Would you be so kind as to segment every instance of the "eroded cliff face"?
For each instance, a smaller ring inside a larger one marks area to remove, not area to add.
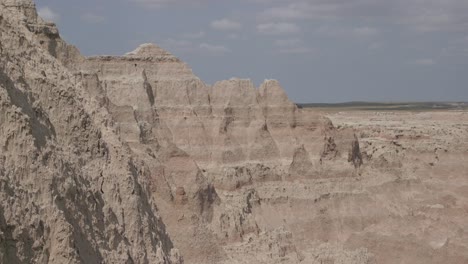
[[[334,117],[339,126],[335,127],[329,119],[316,112],[299,109],[289,99],[277,80],[267,80],[257,89],[250,80],[234,79],[221,81],[210,87],[201,81],[183,61],[154,44],[145,44],[122,56],[82,57],[77,49],[61,40],[56,27],[37,16],[33,2],[29,0],[0,0],[0,260],[4,263],[182,263],[272,263],[393,263],[397,256],[403,263],[439,263],[443,258],[457,264],[468,261],[465,229],[462,219],[468,219],[462,205],[466,199],[456,195],[458,189],[431,200],[437,184],[424,178],[431,167],[443,168],[452,178],[460,179],[459,171],[448,171],[443,152],[437,155],[437,161],[425,162],[432,154],[411,140],[404,149],[394,140],[382,142],[377,140],[389,128],[380,128],[376,140],[365,137],[370,133]],[[448,210],[461,209],[451,225],[439,223],[435,213],[426,208],[426,202],[439,202]],[[423,235],[427,227],[437,231],[434,235]],[[413,231],[397,227],[413,223]],[[398,149],[395,153],[385,153],[384,148]],[[456,155],[466,154],[461,144]]]
[[[147,178],[150,174],[147,166],[133,155],[131,150],[119,140],[112,126],[112,116],[87,94],[81,82],[76,81],[75,75],[52,55],[63,58],[51,48],[43,46],[45,39],[53,40],[59,34],[43,35],[45,31],[57,32],[55,26],[44,22],[36,14],[34,4],[30,1],[0,1],[0,209],[0,263],[181,263],[180,258],[171,241],[159,216],[150,192]]]
[[[87,58],[80,64],[78,72],[87,80],[87,90],[104,103],[116,122],[121,140],[127,143],[136,155],[151,167],[152,196],[156,197],[170,234],[189,263],[218,263],[230,257],[225,245],[245,240],[246,236],[254,234],[260,237],[269,236],[270,232],[279,232],[282,238],[284,230],[276,231],[280,222],[268,223],[269,216],[255,210],[256,206],[273,206],[285,197],[262,200],[257,192],[257,188],[267,188],[270,196],[272,190],[299,180],[311,180],[329,177],[349,177],[355,174],[357,169],[348,157],[355,141],[352,132],[338,133],[329,120],[318,115],[304,113],[291,102],[278,82],[274,80],[267,80],[257,89],[250,80],[234,79],[218,82],[209,87],[195,76],[187,65],[168,52],[153,44],[144,44],[126,55],[116,57],[104,56]],[[333,155],[328,153],[327,140],[336,140],[338,145]],[[290,259],[297,262],[297,256]]]

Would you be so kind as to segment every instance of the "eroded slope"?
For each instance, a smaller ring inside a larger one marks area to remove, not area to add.
[[[54,28],[37,17],[34,5],[31,1],[0,1],[0,10],[0,204],[0,262],[7,263],[178,263],[180,259],[169,238],[148,190],[148,185],[144,175],[148,173],[145,165],[133,157],[130,149],[120,142],[110,125],[113,121],[110,115],[90,98],[68,70],[51,55],[51,49],[45,49],[41,46],[44,42],[38,32],[44,32]]]
[[[61,40],[56,25],[42,21],[37,15],[32,0],[1,0],[0,5],[0,189],[0,259],[6,263],[180,263],[182,254],[187,263],[467,263],[467,201],[466,160],[468,136],[465,113],[402,115],[377,114],[373,116],[346,114],[328,115],[297,108],[289,99],[277,81],[267,80],[257,89],[250,80],[230,79],[208,86],[195,76],[187,65],[175,56],[153,44],[145,44],[122,56],[82,57],[77,49]]]

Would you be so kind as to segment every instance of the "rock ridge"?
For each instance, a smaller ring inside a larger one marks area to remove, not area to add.
[[[423,113],[413,114],[342,112],[329,114],[307,109],[300,109],[290,100],[278,81],[267,79],[257,88],[251,80],[234,78],[207,85],[182,60],[154,44],[144,44],[124,55],[85,57],[74,47],[62,40],[56,25],[38,17],[33,0],[0,0],[0,263],[225,263],[394,263],[468,263],[468,252],[466,179],[467,113]]]
[[[63,41],[55,24],[42,20],[37,14],[33,1],[2,1],[0,15],[1,39],[0,48],[2,59],[0,66],[1,102],[1,121],[5,126],[0,129],[2,190],[2,201],[14,201],[0,204],[2,215],[0,240],[10,246],[0,248],[2,262],[71,263],[180,263],[184,261],[176,246],[190,263],[216,263],[225,257],[226,250],[221,246],[224,242],[242,240],[249,234],[261,234],[254,213],[260,202],[255,191],[242,191],[229,202],[225,192],[287,179],[284,175],[292,162],[294,146],[304,141],[304,147],[312,151],[321,137],[316,128],[323,126],[320,118],[302,118],[299,110],[288,98],[277,81],[268,80],[257,89],[250,80],[233,79],[208,86],[195,76],[189,66],[170,53],[153,44],[145,44],[122,56],[101,56],[86,58],[74,47]],[[186,238],[188,233],[195,233],[197,237],[212,237],[205,245]],[[301,129],[316,131],[317,135],[309,134],[309,138],[302,137]],[[15,214],[15,208],[25,208],[26,214]],[[28,223],[40,228],[39,233],[28,227]],[[44,180],[39,184],[32,184],[38,177]],[[31,208],[25,206],[35,200]]]

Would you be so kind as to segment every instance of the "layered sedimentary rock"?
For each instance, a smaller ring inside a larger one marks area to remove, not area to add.
[[[130,149],[120,141],[112,126],[112,116],[89,97],[80,82],[75,82],[74,74],[51,55],[60,56],[51,49],[43,46],[44,30],[57,31],[54,26],[46,23],[36,15],[34,4],[30,1],[1,1],[0,6],[0,211],[0,263],[180,263],[181,259],[173,245],[158,214],[157,209],[150,195],[148,181],[144,175],[150,175],[147,167],[133,155]]]
[[[90,90],[100,90],[109,102],[109,107],[117,119],[121,118],[123,139],[130,143],[144,143],[142,136],[145,132],[138,123],[147,123],[161,134],[157,137],[174,144],[194,158],[198,165],[207,168],[219,167],[224,164],[235,165],[247,163],[272,163],[282,166],[289,166],[292,160],[295,148],[304,144],[315,156],[321,152],[312,143],[322,144],[322,135],[329,125],[326,119],[312,115],[304,116],[288,98],[277,81],[268,79],[257,90],[250,80],[234,79],[219,82],[210,87],[204,84],[199,78],[195,76],[187,65],[166,51],[153,44],[144,44],[132,52],[120,57],[90,57],[81,66],[81,72],[96,76],[100,81],[94,85],[104,88],[90,88]],[[134,144],[137,149],[142,144]]]
[[[229,257],[223,244],[244,241],[246,236],[263,234],[267,235],[280,227],[279,222],[270,223],[263,213],[256,214],[254,208],[262,206],[272,206],[282,200],[281,196],[261,201],[255,188],[280,188],[298,180],[313,180],[322,178],[353,177],[357,168],[347,154],[359,151],[358,144],[351,131],[338,133],[329,120],[318,115],[304,113],[291,102],[278,82],[274,80],[267,80],[257,89],[250,80],[236,79],[221,81],[209,87],[196,77],[188,66],[168,52],[153,44],[145,44],[123,56],[86,58],[80,66],[80,74],[93,77],[87,89],[105,101],[116,122],[121,139],[131,147],[135,154],[152,166],[153,195],[158,198],[162,215],[174,240],[189,263],[218,263]],[[330,141],[334,143],[334,150],[329,149]]]
[[[1,0],[0,5],[0,259],[3,263],[342,263],[394,263],[396,258],[401,263],[461,263],[468,262],[464,205],[466,201],[462,160],[466,155],[466,133],[460,132],[453,137],[461,140],[453,154],[448,150],[451,145],[430,133],[421,135],[399,129],[398,136],[387,135],[391,129],[383,126],[362,128],[332,115],[335,124],[320,113],[297,108],[289,99],[277,80],[267,80],[257,89],[250,80],[234,79],[217,82],[211,86],[201,81],[183,61],[154,44],[145,44],[122,56],[83,57],[77,49],[61,40],[56,26],[37,17],[34,4],[29,0]],[[442,191],[436,187],[444,177],[433,175],[436,171],[448,175]],[[425,139],[424,147],[419,145],[417,135]],[[454,217],[441,217],[438,209]],[[457,180],[459,187],[452,186],[451,179]],[[451,165],[462,169],[449,170]]]

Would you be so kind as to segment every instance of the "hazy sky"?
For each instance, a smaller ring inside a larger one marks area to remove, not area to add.
[[[361,100],[384,101],[468,101],[468,0],[240,0],[234,1],[218,0],[35,0],[41,16],[57,23],[64,39],[79,48],[84,55],[119,55],[135,49],[141,43],[153,42],[168,50],[188,63],[199,77],[211,85],[216,81],[233,77],[251,78],[258,86],[264,79],[274,78],[280,81],[291,99],[297,102],[336,102]]]

